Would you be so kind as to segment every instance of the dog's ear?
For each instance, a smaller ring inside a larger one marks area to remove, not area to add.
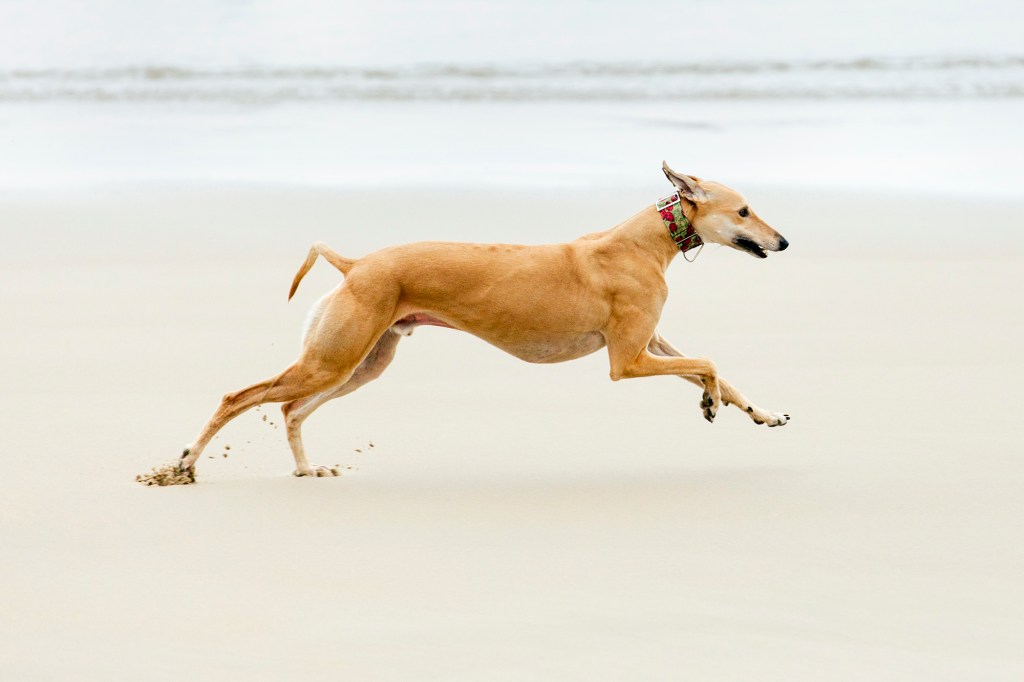
[[[695,177],[676,173],[663,161],[662,169],[667,178],[679,191],[680,195],[695,203],[702,203],[708,200],[708,196],[704,189],[700,186],[700,179]]]

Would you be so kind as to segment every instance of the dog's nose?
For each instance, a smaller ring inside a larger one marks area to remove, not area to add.
[[[779,251],[783,251],[787,249],[789,245],[789,243],[785,238],[780,236],[779,244],[777,250]]]

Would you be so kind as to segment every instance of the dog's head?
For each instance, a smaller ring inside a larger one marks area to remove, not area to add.
[[[759,258],[767,258],[767,251],[783,251],[790,245],[783,236],[759,218],[749,206],[742,195],[725,185],[674,172],[663,161],[663,171],[682,197],[690,201],[696,209],[691,225],[704,242],[723,244],[748,253]]]

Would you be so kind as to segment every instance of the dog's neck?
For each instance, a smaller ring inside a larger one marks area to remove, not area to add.
[[[637,246],[654,255],[663,265],[663,270],[668,268],[674,257],[701,246],[703,242],[692,223],[696,217],[696,209],[692,203],[681,197],[679,202],[665,209],[664,199],[636,215],[636,221],[629,221],[629,231],[633,233]],[[670,225],[674,222],[677,227],[674,231]],[[674,207],[678,214],[671,211]]]
[[[662,271],[666,270],[674,258],[682,252],[667,228],[666,223],[656,205],[652,205],[618,227],[614,231],[622,236],[628,236],[636,248],[649,252],[654,258],[662,264]],[[679,204],[680,211],[692,228],[695,217],[696,210],[692,203],[684,199]]]

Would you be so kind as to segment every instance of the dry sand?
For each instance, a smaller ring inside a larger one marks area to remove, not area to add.
[[[0,678],[7,680],[309,679],[314,680],[1024,680],[1024,465],[1020,446],[1024,267],[1015,203],[750,190],[751,203],[790,239],[793,248],[762,262],[722,249],[673,265],[662,332],[686,353],[708,356],[757,403],[795,415],[790,426],[769,430],[728,409],[710,426],[699,414],[700,391],[671,377],[611,384],[603,354],[559,366],[527,366],[469,337],[438,329],[418,329],[381,380],[318,411],[304,429],[311,461],[342,468],[338,479],[295,479],[276,406],[246,414],[227,428],[198,463],[198,485],[146,488],[133,476],[176,457],[225,393],[272,374],[294,358],[305,309],[340,277],[320,264],[290,305],[285,300],[291,276],[314,238],[353,256],[398,241],[433,238],[536,242],[568,239],[626,218],[659,192],[496,195],[440,193],[423,197],[417,217],[384,210],[386,195],[232,188],[217,190],[132,188],[55,196],[23,194],[0,196],[0,302],[6,453],[0,489]]]

